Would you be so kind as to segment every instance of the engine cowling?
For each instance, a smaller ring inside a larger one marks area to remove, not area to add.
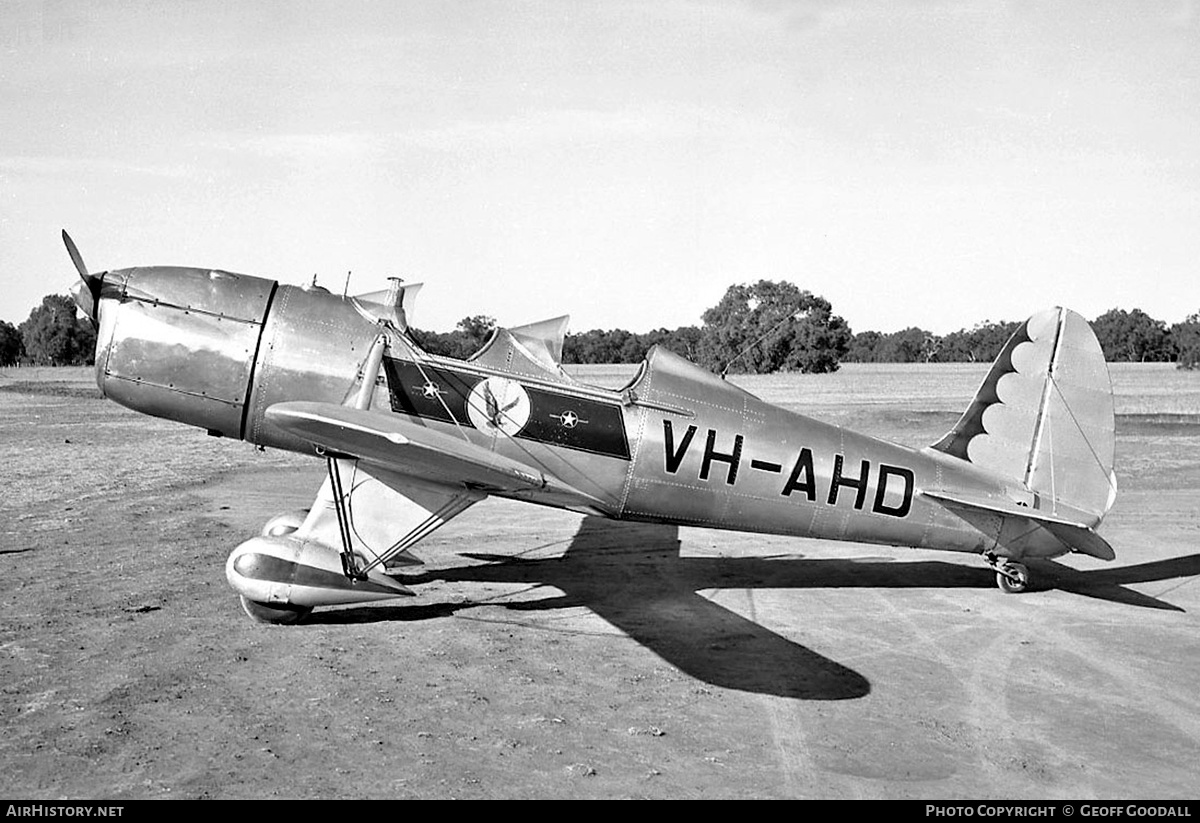
[[[206,428],[212,433],[237,438],[242,436],[255,359],[276,281],[208,269],[176,267],[145,267],[105,272],[100,287],[96,360],[97,383],[104,395],[126,406],[145,413]]]

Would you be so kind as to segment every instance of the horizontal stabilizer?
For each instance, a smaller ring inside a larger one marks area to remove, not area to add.
[[[1062,517],[1006,501],[968,499],[962,496],[940,491],[926,490],[921,493],[957,513],[983,513],[1023,519],[1045,528],[1070,550],[1105,560],[1115,560],[1115,550],[1083,520]]]

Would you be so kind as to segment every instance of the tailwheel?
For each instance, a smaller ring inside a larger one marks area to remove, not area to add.
[[[244,596],[240,596],[241,605],[246,614],[257,622],[281,625],[291,625],[303,621],[313,610],[311,606],[307,607],[296,606],[288,604],[268,604],[251,600]]]
[[[1006,593],[1019,593],[1026,590],[1029,580],[1029,573],[1027,567],[1020,563],[1009,562],[996,567],[996,581],[999,588]]]

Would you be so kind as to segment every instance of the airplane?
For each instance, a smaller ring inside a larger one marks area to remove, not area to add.
[[[310,510],[279,514],[229,555],[225,574],[248,616],[263,623],[296,623],[318,608],[411,596],[404,571],[423,563],[410,549],[440,526],[491,495],[605,518],[979,554],[1004,592],[1022,592],[1030,582],[1025,560],[1079,553],[1110,561],[1116,553],[1096,530],[1116,499],[1113,395],[1104,355],[1088,322],[1074,311],[1056,307],[1031,316],[1008,340],[963,415],[945,436],[922,450],[891,443],[776,407],[660,346],[650,349],[630,383],[617,390],[586,385],[567,374],[561,364],[567,316],[495,331],[478,352],[464,360],[432,355],[419,346],[408,323],[419,284],[393,280],[390,289],[351,297],[215,269],[158,266],[90,273],[66,231],[62,238],[81,280],[71,290],[77,306],[97,326],[96,377],[102,395],[132,409],[205,429],[209,434],[322,458],[328,473]]]

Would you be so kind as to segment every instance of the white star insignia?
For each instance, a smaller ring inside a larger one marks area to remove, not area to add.
[[[568,429],[572,429],[581,424],[586,424],[588,420],[582,420],[577,413],[572,410],[567,410],[557,415],[551,415],[551,417],[558,420],[561,427]]]

